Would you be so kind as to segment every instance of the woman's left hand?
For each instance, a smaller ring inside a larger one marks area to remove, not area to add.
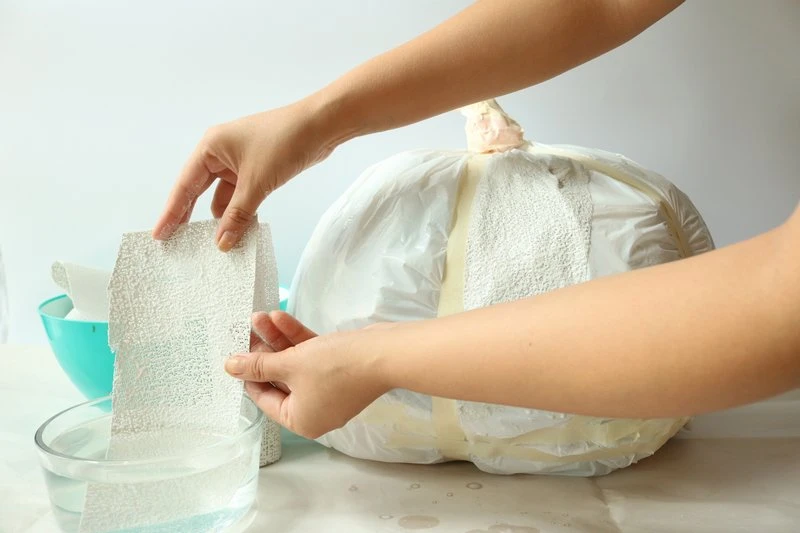
[[[277,311],[270,313],[255,313],[252,322],[251,353],[231,356],[224,366],[230,375],[245,381],[246,392],[266,415],[291,431],[307,438],[315,438],[342,426],[359,413],[389,388],[381,378],[377,354],[363,354],[358,348],[362,337],[380,332],[392,325],[383,325],[354,331],[318,336],[289,314]]]

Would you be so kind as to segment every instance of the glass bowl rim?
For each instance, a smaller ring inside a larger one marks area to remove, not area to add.
[[[266,418],[263,412],[252,400],[248,395],[244,394],[243,397],[256,411],[255,419],[245,428],[234,435],[227,436],[208,446],[202,446],[182,454],[145,459],[120,459],[116,460],[98,459],[92,459],[70,455],[55,450],[43,442],[43,433],[53,421],[69,412],[82,408],[86,408],[111,400],[111,396],[106,396],[82,402],[65,409],[53,415],[40,425],[34,436],[34,441],[38,450],[45,455],[68,461],[89,465],[108,467],[118,466],[123,467],[130,467],[141,465],[171,464],[177,461],[185,461],[206,454],[215,449],[231,444],[245,437],[263,426]]]

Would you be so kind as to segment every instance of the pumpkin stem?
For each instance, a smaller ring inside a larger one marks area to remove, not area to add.
[[[460,112],[467,117],[465,129],[467,137],[468,149],[473,152],[484,153],[502,152],[522,146],[525,142],[523,137],[524,131],[520,125],[506,113],[494,99],[490,99],[463,107]]]

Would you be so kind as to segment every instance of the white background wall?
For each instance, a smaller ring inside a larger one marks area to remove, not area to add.
[[[465,0],[235,1],[137,2],[0,0],[0,237],[10,288],[12,342],[44,342],[35,309],[40,301],[58,292],[48,276],[51,261],[62,259],[111,269],[122,232],[151,228],[181,164],[208,125],[293,101],[316,89],[359,62],[411,38],[470,4]],[[544,142],[581,144],[621,152],[670,178],[691,196],[704,215],[720,246],[748,237],[781,223],[800,199],[800,3],[792,0],[693,0],[626,46],[545,84],[501,99],[501,103],[525,126],[530,138]],[[305,243],[322,211],[368,164],[407,148],[464,146],[461,116],[454,112],[405,129],[356,140],[267,199],[259,215],[272,224],[282,282],[288,284]],[[196,210],[196,218],[209,216],[207,197]]]

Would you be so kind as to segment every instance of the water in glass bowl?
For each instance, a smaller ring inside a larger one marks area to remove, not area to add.
[[[257,494],[259,446],[245,445],[220,449],[219,455],[211,454],[185,465],[169,466],[153,466],[152,476],[163,478],[167,469],[170,479],[201,475],[214,469],[224,468],[242,469],[243,463],[247,473],[225,504],[201,514],[168,522],[117,530],[126,533],[191,533],[241,530],[243,523],[252,519],[254,501]],[[73,470],[51,469],[43,465],[46,483],[55,518],[64,533],[78,533],[89,482],[80,475],[82,466],[76,464]],[[63,455],[104,461],[108,447],[110,416],[86,421],[61,433],[48,446]],[[151,483],[152,479],[146,468],[131,474],[117,476],[127,484],[140,483]],[[214,487],[203,488],[201,483],[197,488],[197,499],[213,499],[217,496],[202,493],[203,490],[213,491]],[[199,434],[189,436],[197,442],[210,442],[219,436]],[[181,438],[187,437],[184,430]],[[161,437],[170,438],[162,433]]]

